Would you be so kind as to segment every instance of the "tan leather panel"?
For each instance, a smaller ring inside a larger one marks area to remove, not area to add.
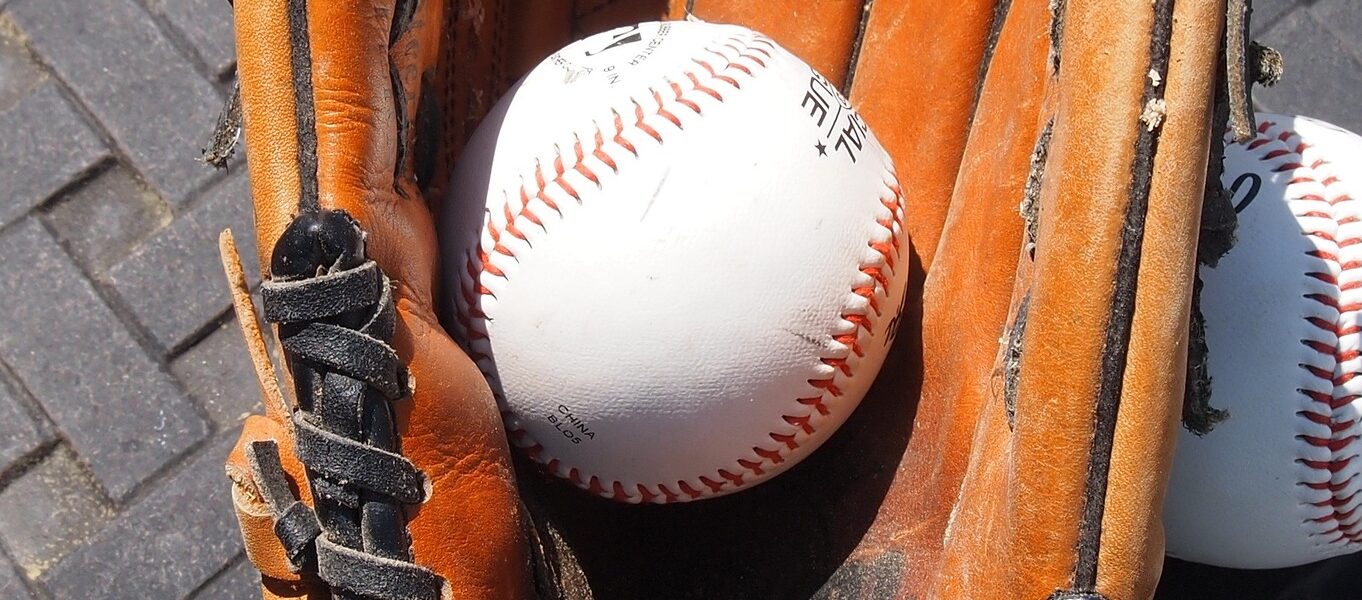
[[[849,96],[893,158],[907,205],[906,226],[924,270],[931,269],[969,130],[980,70],[971,66],[981,64],[998,0],[963,0],[956,2],[925,2],[909,0],[877,0],[873,2]]]
[[[448,579],[456,598],[526,598],[531,596],[527,541],[505,434],[490,391],[476,367],[422,308],[413,304],[404,290],[398,301],[399,326],[392,344],[416,381],[412,400],[395,403],[403,452],[431,481],[431,494],[425,503],[412,509],[408,523],[416,562],[432,568]]]
[[[238,73],[243,111],[250,123],[243,132],[246,145],[249,150],[248,168],[254,205],[257,231],[257,250],[263,277],[267,274],[274,241],[294,215],[293,209],[301,192],[297,161],[297,126],[291,76],[291,57],[286,0],[237,0],[234,4]]]
[[[1023,223],[1018,213],[1033,146],[1043,123],[1040,114],[1046,82],[1044,62],[1049,43],[1033,33],[1048,28],[1049,12],[1046,0],[1015,1],[1000,36],[989,78],[983,87],[976,125],[964,145],[964,160],[958,177],[952,176],[953,193],[941,234],[940,251],[923,287],[922,349],[923,381],[912,437],[881,512],[858,553],[888,545],[908,554],[907,567],[900,594],[924,593],[934,578],[943,536],[976,441],[976,425],[982,413],[1002,413],[1001,398],[994,395],[992,383],[999,346],[1013,294],[1013,278],[1022,241]],[[1000,491],[983,485],[978,493],[1001,500]]]
[[[243,112],[250,124],[243,132],[249,153],[248,165],[254,202],[258,252],[263,277],[267,275],[274,242],[295,214],[301,187],[297,161],[298,147],[286,0],[239,0],[234,3],[238,53],[238,66]],[[273,523],[261,500],[241,495],[242,486],[250,485],[250,471],[244,456],[244,447],[253,440],[278,440],[286,468],[297,482],[306,481],[293,453],[291,435],[278,423],[262,416],[247,418],[242,435],[227,462],[228,477],[234,482],[233,498],[248,557],[269,578],[277,578],[278,591],[263,590],[265,599],[299,597],[302,591],[278,582],[296,582],[299,578],[289,572],[283,549],[273,531]]]
[[[1213,132],[1210,127],[1216,72],[1216,52],[1222,32],[1219,16],[1225,14],[1224,2],[1175,3],[1169,71],[1162,85],[1167,85],[1166,110],[1154,165],[1125,386],[1114,442],[1101,540],[1097,590],[1111,598],[1147,598],[1153,594],[1162,565],[1164,544],[1160,517],[1180,416],[1184,387],[1189,311],[1209,144]]]
[[[862,0],[825,0],[814,2],[803,0],[696,0],[692,10],[696,17],[709,22],[739,24],[767,35],[807,62],[840,88],[845,85],[851,53],[862,18]]]
[[[1091,457],[1096,407],[1124,220],[1129,201],[1135,143],[1148,60],[1152,6],[1094,2],[1068,4],[1057,93],[1058,109],[1042,193],[1029,316],[1022,345],[1015,427],[1010,436],[1004,421],[988,412],[977,452],[993,455],[982,462],[1002,461],[1003,473],[991,483],[983,482],[971,471],[960,497],[960,509],[947,534],[946,556],[940,576],[947,598],[966,581],[995,581],[1003,586],[996,597],[1042,598],[1073,583],[1078,537]],[[1008,556],[1007,561],[979,561],[981,555]],[[1111,28],[1112,21],[1129,25]],[[1007,502],[994,500],[1000,492]]]
[[[1070,582],[1076,561],[1075,550],[1091,459],[1095,410],[1123,226],[1129,203],[1142,94],[1147,73],[1153,11],[1150,3],[1070,3],[1066,11],[1059,80],[1057,116],[1041,200],[1032,300],[1022,354],[1013,454],[1015,467],[1009,472],[1017,498],[1006,511],[1014,526],[1013,540],[1016,562],[1009,566],[1018,596],[1041,597]],[[1003,565],[991,565],[984,573],[1002,575]]]

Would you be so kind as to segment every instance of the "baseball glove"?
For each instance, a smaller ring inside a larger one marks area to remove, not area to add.
[[[1152,596],[1162,563],[1161,504],[1186,383],[1196,257],[1223,252],[1234,222],[1216,172],[1221,129],[1252,130],[1246,90],[1256,73],[1241,0],[1124,2],[1119,0],[797,1],[500,2],[467,0],[235,0],[240,95],[264,281],[262,313],[282,348],[289,393],[281,392],[243,278],[234,276],[233,295],[266,398],[266,415],[250,417],[227,468],[249,558],[261,570],[266,598],[730,597],[1136,599]],[[544,56],[573,39],[640,20],[688,16],[742,24],[770,35],[842,86],[894,158],[905,194],[915,270],[899,339],[871,393],[839,434],[797,468],[749,492],[682,506],[632,507],[603,502],[542,476],[530,463],[511,457],[489,388],[437,319],[437,243],[431,217],[466,138],[501,93]],[[228,272],[240,274],[226,242]],[[1215,413],[1193,404],[1192,419]]]

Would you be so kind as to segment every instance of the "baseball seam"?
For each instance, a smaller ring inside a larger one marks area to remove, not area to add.
[[[1259,125],[1257,138],[1247,145],[1247,150],[1258,151],[1258,160],[1272,163],[1272,172],[1291,172],[1287,198],[1297,216],[1321,219],[1332,225],[1333,231],[1307,225],[1309,220],[1302,220],[1303,234],[1314,239],[1315,248],[1305,254],[1320,261],[1318,270],[1305,272],[1306,277],[1326,284],[1328,293],[1309,292],[1302,296],[1328,312],[1303,317],[1313,331],[1329,335],[1300,339],[1301,344],[1333,362],[1325,366],[1303,363],[1298,366],[1312,379],[1328,390],[1310,389],[1308,384],[1297,390],[1307,402],[1296,414],[1308,422],[1307,427],[1328,427],[1329,437],[1301,433],[1295,437],[1311,447],[1327,449],[1331,455],[1327,461],[1301,457],[1295,461],[1316,472],[1323,481],[1301,479],[1298,485],[1329,494],[1327,499],[1303,503],[1315,511],[1302,520],[1315,537],[1327,536],[1326,544],[1362,542],[1357,509],[1358,492],[1353,485],[1356,472],[1337,482],[1335,477],[1358,457],[1355,420],[1344,413],[1359,396],[1343,387],[1361,372],[1354,364],[1362,355],[1361,350],[1343,345],[1343,338],[1362,333],[1357,322],[1362,302],[1348,297],[1362,289],[1362,281],[1348,281],[1345,276],[1362,271],[1362,260],[1344,260],[1344,249],[1362,243],[1362,238],[1343,236],[1342,227],[1359,221],[1355,216],[1337,217],[1335,208],[1355,200],[1339,188],[1340,179],[1325,169],[1330,163],[1322,158],[1306,158],[1310,146],[1295,132],[1267,120]]]
[[[678,113],[703,117],[701,102],[725,102],[724,94],[742,90],[741,78],[753,79],[773,56],[774,44],[760,35],[746,40],[735,36],[703,48],[707,54],[690,59],[696,68],[684,70],[679,78],[665,77],[661,86],[650,86],[643,102],[631,97],[633,122],[612,108],[613,131],[596,123],[588,135],[575,134],[568,165],[561,149],[556,147],[550,173],[536,160],[532,185],[521,184],[517,194],[509,194],[501,210],[506,224],[498,228],[489,214],[485,224],[491,247],[482,242],[465,259],[465,273],[461,274],[456,322],[466,335],[469,354],[490,381],[496,382],[491,356],[475,347],[487,342],[486,315],[480,307],[480,297],[495,295],[482,281],[486,275],[510,281],[498,261],[520,259],[501,239],[506,234],[528,244],[523,228],[537,227],[547,234],[545,220],[564,216],[558,205],[565,202],[583,203],[582,194],[565,178],[574,173],[600,189],[605,168],[617,175],[625,159],[638,157],[641,151],[628,139],[643,134],[662,145],[667,123],[679,131],[685,129]],[[629,502],[662,503],[701,498],[746,485],[746,475],[763,476],[768,469],[785,462],[788,453],[801,447],[799,434],[812,435],[819,419],[832,413],[826,402],[843,394],[842,388],[856,375],[849,357],[863,357],[862,336],[873,335],[871,313],[880,318],[884,309],[876,298],[878,290],[888,296],[890,281],[902,252],[905,213],[902,192],[892,177],[887,177],[880,201],[888,215],[875,221],[889,233],[884,240],[872,239],[867,243],[877,259],[857,266],[860,275],[840,313],[845,327],[831,332],[832,342],[845,349],[845,355],[820,357],[821,364],[830,367],[828,376],[809,379],[810,393],[795,399],[794,410],[780,416],[794,433],[768,432],[768,439],[751,447],[756,460],[741,457],[734,461],[741,469],[719,468],[696,477],[704,489],[698,489],[685,480],[648,484],[636,483],[631,491],[621,481],[603,481],[596,475],[584,476],[577,467],[565,467],[561,459],[542,460],[543,446],[524,429],[511,411],[501,410],[511,442],[552,473],[596,495]],[[886,164],[886,174],[892,174],[892,166]],[[590,139],[590,152],[582,143]],[[513,209],[513,195],[519,204]]]

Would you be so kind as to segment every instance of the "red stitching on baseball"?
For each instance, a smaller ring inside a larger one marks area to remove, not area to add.
[[[677,485],[682,491],[693,499],[697,499],[703,496],[703,493],[695,489],[687,482],[683,480],[678,480]]]
[[[680,120],[675,114],[665,109],[665,103],[660,93],[655,88],[649,88],[651,96],[658,106],[655,110],[655,114],[666,119],[679,129],[684,129]],[[697,105],[689,101],[683,101],[679,87],[675,87],[676,93],[676,102],[687,105],[694,108],[698,115],[699,110]]]
[[[615,481],[612,486],[613,493],[612,498],[616,500],[626,500],[632,496],[632,495],[625,491],[621,482]]]
[[[1305,273],[1306,277],[1325,283],[1337,290],[1336,294],[1308,293],[1302,297],[1338,312],[1334,322],[1315,316],[1303,317],[1316,330],[1331,333],[1335,341],[1306,339],[1300,340],[1303,345],[1320,354],[1331,358],[1334,366],[1328,368],[1306,364],[1298,365],[1309,376],[1328,383],[1330,392],[1298,389],[1299,393],[1328,411],[1302,410],[1295,414],[1313,424],[1328,427],[1329,437],[1297,434],[1296,438],[1313,447],[1327,449],[1331,456],[1329,460],[1296,459],[1298,463],[1327,474],[1325,482],[1298,482],[1311,489],[1330,492],[1331,497],[1324,501],[1305,503],[1330,510],[1329,514],[1305,519],[1307,523],[1334,524],[1332,528],[1315,534],[1333,536],[1329,543],[1362,541],[1362,531],[1356,518],[1357,507],[1347,508],[1357,491],[1344,496],[1338,495],[1355,479],[1355,475],[1340,483],[1332,483],[1333,476],[1348,466],[1357,456],[1357,450],[1344,454],[1359,436],[1349,433],[1355,422],[1337,413],[1359,397],[1355,394],[1340,394],[1338,387],[1358,376],[1356,370],[1334,374],[1343,363],[1362,357],[1362,350],[1339,348],[1337,339],[1361,331],[1358,325],[1351,325],[1362,306],[1362,302],[1344,303],[1339,295],[1345,290],[1358,288],[1358,282],[1340,283],[1344,275],[1362,266],[1362,261],[1349,261],[1342,265],[1339,250],[1359,243],[1355,238],[1339,240],[1340,235],[1326,231],[1312,229],[1302,233],[1326,244],[1331,244],[1338,250],[1314,249],[1304,253],[1325,263],[1321,270]],[[1312,146],[1303,142],[1290,145],[1292,138],[1300,139],[1295,131],[1285,129],[1272,136],[1276,123],[1265,121],[1258,126],[1259,136],[1245,147],[1255,150],[1276,140],[1289,147],[1270,149],[1257,157],[1261,161],[1279,161],[1270,168],[1274,172],[1318,169],[1330,163],[1322,158],[1307,162],[1302,154]],[[1345,193],[1331,197],[1331,186],[1339,182],[1338,177],[1321,173],[1295,173],[1287,185],[1318,183],[1325,193],[1304,193],[1290,197],[1291,202],[1307,202],[1331,208],[1350,199]],[[1357,221],[1353,218],[1336,219],[1332,210],[1320,208],[1303,212],[1298,216],[1328,220],[1340,234],[1342,225]]]
[[[749,40],[753,43],[757,43],[764,44],[768,48],[774,50],[775,46],[774,43],[767,39],[762,37],[756,37]],[[770,57],[771,55],[768,53],[764,52],[766,56]]]
[[[543,450],[543,446],[539,443],[535,443],[525,451],[528,456],[533,459],[537,459]]]
[[[663,80],[675,97],[666,99],[655,87],[646,88],[657,108],[650,114],[637,99],[630,98],[634,108],[634,122],[629,126],[619,111],[612,109],[614,131],[609,141],[638,158],[640,152],[625,135],[637,131],[663,144],[663,132],[645,121],[650,116],[657,116],[681,130],[684,123],[668,106],[682,106],[702,116],[702,105],[687,95],[690,91],[721,103],[726,99],[714,86],[720,82],[740,91],[739,73],[750,77],[773,56],[770,51],[752,44],[759,43],[774,49],[775,45],[764,39],[745,40],[733,38],[720,45],[734,52],[734,57],[708,46],[704,50],[726,61],[718,71],[708,60],[692,59],[703,71],[703,77],[692,70],[681,73],[692,84],[688,91],[670,79]],[[514,210],[509,202],[501,210],[507,222],[499,229],[489,217],[485,224],[496,254],[516,258],[513,250],[500,242],[502,230],[529,244],[525,231],[514,223],[522,217],[547,232],[546,223],[530,209],[531,199],[539,201],[563,218],[563,211],[548,192],[549,183],[557,186],[580,204],[583,198],[565,177],[573,171],[600,187],[604,185],[587,160],[594,159],[618,174],[621,166],[606,148],[606,132],[593,123],[591,152],[587,154],[579,136],[574,135],[572,165],[566,165],[561,149],[555,147],[552,180],[545,176],[542,164],[536,159],[532,189],[521,183],[518,196],[519,208]],[[807,380],[817,395],[795,399],[797,404],[808,408],[809,414],[781,415],[783,422],[796,428],[796,433],[768,432],[768,437],[776,444],[775,449],[754,446],[751,450],[758,459],[738,458],[735,463],[755,476],[763,476],[769,466],[786,462],[780,448],[799,449],[798,432],[808,435],[816,431],[811,419],[832,414],[824,400],[844,395],[836,378],[855,376],[847,358],[826,357],[819,360],[833,369],[831,377]],[[906,215],[901,188],[886,181],[887,195],[879,200],[891,215],[875,222],[889,232],[887,241],[868,241],[879,262],[857,266],[870,283],[852,289],[877,316],[882,312],[875,295],[880,290],[887,292],[900,250]],[[637,494],[626,489],[622,482],[612,481],[606,486],[594,475],[585,482],[576,466],[562,474],[563,462],[555,457],[544,466],[548,471],[598,495],[628,500],[676,502],[683,495],[693,499],[706,495],[683,479],[674,483],[679,492],[660,482],[655,493],[642,483],[635,484]],[[465,260],[470,283],[460,280],[461,303],[456,320],[470,339],[487,339],[474,322],[487,320],[478,305],[478,296],[495,296],[480,280],[482,272],[507,280],[506,272],[492,263],[494,258],[480,247]],[[873,333],[869,316],[848,312],[840,316],[851,326],[851,331],[830,336],[855,357],[864,357],[859,338]],[[712,493],[745,485],[745,475],[720,468],[712,474],[698,475],[698,480]],[[511,412],[503,411],[509,437],[524,449],[524,443],[533,444],[525,450],[536,461],[543,450],[516,421]],[[468,351],[482,369],[490,356],[475,350]]]
[[[718,56],[729,62],[725,65],[725,70],[730,68],[738,70],[749,76],[753,75],[752,71],[746,66],[731,60],[728,56],[714,49],[706,47],[705,50]]]
[[[731,85],[736,89],[742,89],[737,80],[731,77],[717,73],[711,65],[706,61],[697,58],[692,60],[706,71],[710,78],[715,80],[722,81]],[[725,70],[731,66],[731,60],[727,66],[726,64]]]
[[[693,101],[684,97],[681,87],[677,83],[667,80],[668,85],[675,95],[674,101],[690,109],[697,114],[703,114],[700,106]],[[678,128],[681,128],[681,124],[677,123]],[[718,98],[722,103],[722,98]]]
[[[616,129],[616,133],[612,141],[629,151],[633,156],[637,157],[638,153],[634,146],[625,138],[623,138],[624,127],[621,115],[617,111],[612,108],[613,119]]]
[[[714,493],[718,493],[726,483],[715,481],[706,476],[703,475],[699,477],[700,481]]]
[[[660,491],[664,496],[664,502],[668,503],[675,502],[679,499],[677,494],[673,492],[664,484],[657,484]]]
[[[562,159],[561,153],[555,145],[555,154],[554,163],[555,177],[552,182],[557,185],[562,189],[579,204],[582,202],[580,195],[565,179],[565,170]]]
[[[820,396],[805,398],[799,398],[795,400],[802,404],[813,407],[820,415],[825,416],[831,412],[823,402],[821,394]]]
[[[584,160],[584,151],[582,146],[580,137],[574,133],[574,146],[575,164],[573,169],[599,187],[601,186],[600,180],[595,174],[586,164]],[[597,145],[596,152],[600,152],[599,141],[599,130],[597,130]]]
[[[804,431],[807,434],[811,434],[815,432],[815,430],[809,423],[811,415],[796,416],[788,415],[783,415],[782,418],[789,424],[797,427]]]
[[[718,471],[719,475],[727,480],[736,487],[744,484],[742,475],[732,473],[724,469],[719,469]]]
[[[662,143],[662,137],[655,129],[648,125],[643,121],[645,115],[641,104],[636,100],[632,100],[635,110],[635,122],[634,127],[646,133],[656,141]]]
[[[753,452],[764,459],[771,461],[774,464],[780,464],[784,462],[784,458],[778,451],[765,449],[760,447],[753,447]]]
[[[722,96],[714,89],[704,85],[699,81],[695,73],[688,71],[685,74],[691,83],[692,85],[692,89],[708,95],[722,102],[723,100]]]
[[[594,139],[595,147],[592,154],[595,158],[610,167],[613,173],[618,173],[618,167],[615,161],[606,153],[603,150],[604,141],[602,132],[598,124],[595,127]]]
[[[766,66],[765,62],[761,59],[747,52],[761,52],[767,59],[771,58],[771,53],[764,49],[754,47],[735,37],[736,38],[729,38],[728,42],[719,45],[735,50],[740,58],[745,58],[754,62],[762,67]],[[732,44],[743,44],[742,49]]]
[[[851,367],[848,364],[846,358],[821,358],[821,362],[835,368],[844,374],[848,376],[852,375]]]
[[[793,434],[783,434],[775,432],[770,432],[768,435],[771,439],[779,444],[783,444],[790,450],[798,449],[800,446],[796,440],[796,436]]]
[[[652,501],[657,495],[652,493],[642,484],[637,484],[636,487],[642,499],[642,503],[651,503]]]

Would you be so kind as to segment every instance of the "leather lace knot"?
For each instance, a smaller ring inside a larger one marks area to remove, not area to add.
[[[277,326],[284,355],[293,376],[297,407],[292,416],[297,456],[306,468],[315,506],[309,509],[289,489],[274,441],[253,442],[247,454],[256,483],[274,518],[276,531],[295,572],[312,572],[331,587],[336,598],[439,599],[446,584],[434,571],[413,563],[403,505],[423,503],[429,493],[425,476],[400,451],[390,403],[410,395],[409,376],[390,343],[396,326],[392,284],[375,262],[364,256],[363,234],[354,220],[341,211],[303,212],[289,227],[276,245],[271,278],[262,284],[263,317]]]

